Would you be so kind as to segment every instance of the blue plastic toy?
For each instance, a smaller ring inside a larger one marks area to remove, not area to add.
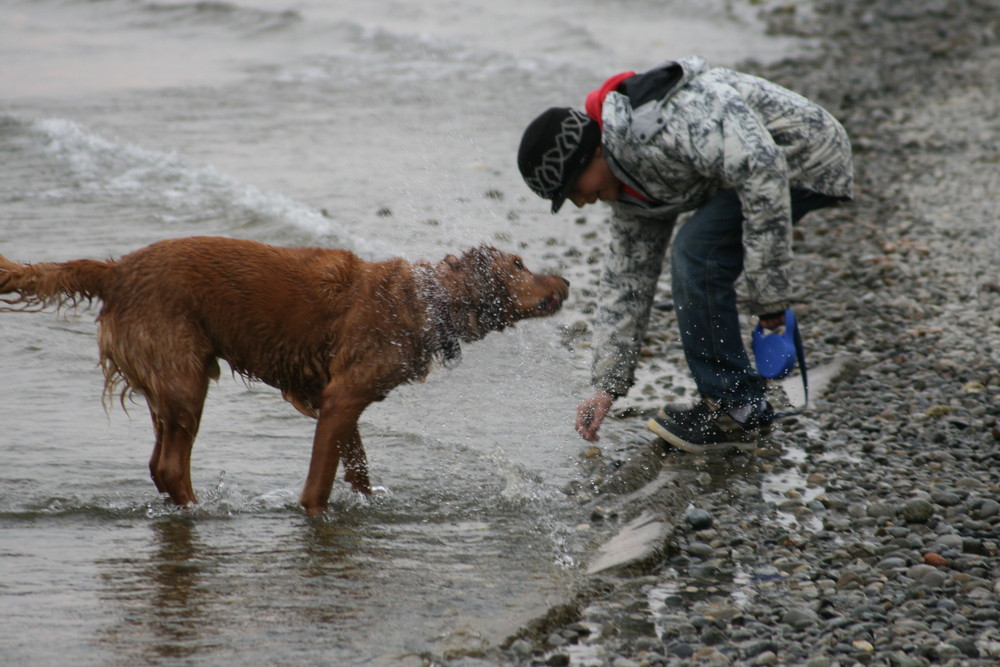
[[[783,333],[772,333],[766,334],[762,325],[758,324],[753,332],[752,345],[758,371],[763,377],[771,379],[785,377],[793,370],[797,359],[796,340],[798,333],[797,324],[792,310],[788,308],[785,312],[785,324]]]
[[[788,308],[785,312],[785,324],[783,333],[765,334],[763,326],[759,322],[752,333],[752,346],[758,371],[762,377],[770,379],[782,378],[790,374],[798,361],[806,402],[796,411],[776,415],[777,418],[799,414],[808,404],[808,377],[803,343],[793,311]]]

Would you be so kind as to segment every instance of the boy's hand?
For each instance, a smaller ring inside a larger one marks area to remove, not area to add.
[[[576,431],[586,440],[593,442],[600,440],[598,433],[602,422],[615,399],[610,393],[603,391],[598,391],[594,395],[580,403],[577,410]]]
[[[774,330],[786,324],[784,311],[777,313],[773,313],[761,315],[759,319],[761,324],[765,329]]]

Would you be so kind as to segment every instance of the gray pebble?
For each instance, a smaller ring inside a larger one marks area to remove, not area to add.
[[[685,516],[685,521],[695,530],[704,530],[712,527],[713,523],[713,519],[710,513],[702,509],[696,508],[692,508]]]
[[[963,539],[962,535],[952,534],[943,535],[938,538],[938,542],[947,549],[961,549],[963,545]]]
[[[687,550],[690,555],[702,558],[709,558],[714,555],[715,551],[710,545],[695,540],[694,542],[689,543]]]
[[[818,620],[815,614],[806,609],[800,608],[792,608],[785,612],[782,618],[782,622],[797,629],[802,629],[815,624]]]
[[[833,662],[832,658],[824,656],[818,656],[809,659],[806,663],[806,667],[830,667]]]
[[[561,647],[570,642],[560,633],[556,632],[549,635],[547,641],[548,645],[556,648]]]
[[[976,517],[979,519],[988,519],[1000,513],[1000,502],[992,499],[986,499],[980,506],[976,513]]]
[[[907,570],[907,574],[910,578],[918,580],[928,573],[937,570],[934,566],[925,563],[921,563],[912,566]]]
[[[768,651],[763,652],[754,660],[753,664],[763,666],[776,665],[778,661],[777,655],[774,652]]]
[[[944,491],[936,491],[931,493],[931,500],[941,506],[948,507],[959,505],[962,501],[961,497],[956,493]]]
[[[938,588],[944,585],[947,580],[948,582],[948,576],[939,570],[935,569],[922,575],[919,580],[925,586],[932,588]]]
[[[693,646],[687,643],[680,642],[672,644],[667,647],[667,651],[668,655],[684,659],[689,658],[694,654],[695,650]]]
[[[533,651],[533,645],[525,639],[518,639],[511,644],[510,649],[518,656],[523,659],[531,655]]]
[[[905,653],[895,651],[885,656],[890,667],[922,667],[926,664],[922,661]]]
[[[612,663],[612,667],[640,667],[640,663],[634,661],[630,659],[622,657],[617,657]]]
[[[866,510],[866,516],[874,518],[895,516],[896,512],[895,509],[884,502],[876,501],[868,504]]]
[[[903,518],[907,521],[913,523],[926,523],[934,513],[934,506],[927,500],[922,498],[910,499],[905,503],[901,511]]]
[[[907,564],[905,559],[898,557],[889,557],[879,562],[878,567],[883,570],[891,570],[904,568]]]

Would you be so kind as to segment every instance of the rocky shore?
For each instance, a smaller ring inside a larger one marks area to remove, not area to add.
[[[644,433],[641,413],[667,401],[692,399],[688,381],[661,369],[683,366],[666,283],[654,315],[640,382],[618,407],[614,429],[636,436],[581,450],[581,482],[565,490],[580,502],[581,520],[606,537],[635,517],[631,493],[667,470],[678,490],[674,524],[651,559],[592,575],[577,603],[557,610],[509,641],[500,654],[482,658],[485,664],[631,666],[638,665],[1000,665],[1000,216],[1000,3],[995,0],[821,0],[816,3],[765,5],[775,28],[822,38],[818,55],[765,67],[747,62],[740,69],[760,74],[817,100],[843,121],[854,141],[857,175],[856,202],[806,217],[795,236],[797,283],[801,288],[799,314],[812,366],[850,359],[804,414],[785,420],[771,442],[757,452],[701,457],[674,451]],[[571,249],[577,260],[595,267],[590,284],[577,289],[574,300],[584,323],[592,302],[605,237],[593,215],[592,246]]]

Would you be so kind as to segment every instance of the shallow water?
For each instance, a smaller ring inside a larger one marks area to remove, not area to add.
[[[323,520],[307,520],[296,506],[314,426],[263,385],[249,385],[226,374],[211,389],[193,460],[194,483],[203,505],[191,512],[174,511],[157,496],[145,470],[153,435],[143,403],[102,407],[93,308],[64,313],[0,314],[0,616],[5,620],[0,652],[11,664],[149,664],[287,663],[402,664],[418,655],[468,652],[497,641],[568,594],[587,545],[573,529],[580,519],[560,489],[574,477],[582,443],[572,431],[572,413],[587,384],[587,356],[559,344],[558,328],[581,317],[571,310],[548,320],[529,322],[465,348],[462,365],[400,390],[365,413],[361,426],[378,494],[365,502],[336,484],[332,510]],[[546,105],[579,104],[585,91],[611,73],[699,51],[719,63],[779,57],[800,44],[766,37],[758,26],[712,2],[696,10],[681,2],[371,2],[147,2],[135,0],[11,0],[0,4],[0,155],[0,253],[22,262],[115,256],[162,238],[214,233],[275,243],[347,247],[372,260],[394,255],[435,259],[483,241],[521,252],[531,268],[577,277],[587,270],[561,255],[583,232],[572,210],[553,219],[521,183],[513,160],[522,127]]]

